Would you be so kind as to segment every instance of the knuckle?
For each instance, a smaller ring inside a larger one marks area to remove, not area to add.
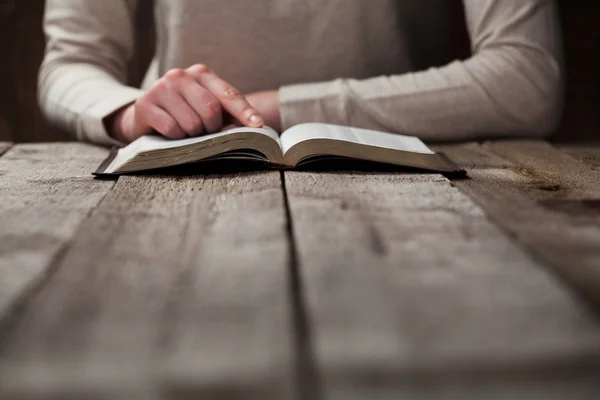
[[[176,122],[173,120],[169,119],[162,122],[162,126],[161,133],[170,138],[173,138],[177,136],[178,132],[178,128]]]
[[[256,113],[252,107],[248,104],[245,104],[241,107],[240,114],[246,117],[250,117],[251,115],[256,114]]]
[[[201,119],[197,116],[190,116],[186,118],[186,120],[182,125],[182,127],[186,133],[191,134],[195,132],[199,129],[202,124],[202,123]]]
[[[189,72],[195,75],[197,75],[210,72],[210,69],[204,64],[195,64],[189,68]]]
[[[176,128],[175,129],[168,131],[164,136],[168,137],[166,138],[175,139],[173,140],[181,139],[185,137],[185,134],[181,132],[181,130]]]
[[[160,79],[152,85],[150,91],[148,92],[148,96],[151,97],[156,96],[157,93],[161,93],[169,89],[169,85],[166,79]]]
[[[183,78],[186,74],[184,70],[177,68],[169,70],[165,75],[166,80],[175,80]]]
[[[150,102],[147,95],[139,98],[135,101],[134,106],[137,112],[143,112],[145,111],[149,108],[149,104]]]
[[[228,87],[223,90],[222,94],[225,101],[230,101],[238,99],[241,95],[240,91],[237,89],[233,87]]]
[[[210,118],[217,116],[222,114],[222,109],[221,105],[218,101],[214,100],[213,100],[206,103],[205,108],[207,116]]]

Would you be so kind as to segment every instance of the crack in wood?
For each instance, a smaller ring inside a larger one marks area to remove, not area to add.
[[[296,377],[296,389],[298,400],[318,400],[323,398],[317,362],[315,356],[312,331],[304,297],[301,264],[297,248],[297,242],[294,232],[294,227],[287,190],[285,172],[281,170],[281,183],[283,192],[287,223],[286,228],[289,246],[289,272],[290,298],[293,333],[295,341]]]

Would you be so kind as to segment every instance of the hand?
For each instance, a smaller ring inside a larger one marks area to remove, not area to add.
[[[112,136],[123,142],[131,142],[143,135],[156,131],[170,139],[177,139],[220,131],[224,125],[233,122],[238,122],[242,125],[253,127],[261,127],[265,124],[262,116],[234,87],[220,78],[205,66],[200,64],[184,70],[176,69],[170,71],[153,85],[148,91],[133,104],[117,112],[105,122]],[[226,110],[229,115],[223,115]]]
[[[260,92],[251,94],[246,96],[248,101],[259,113],[263,117],[265,125],[269,126],[280,133],[282,128],[281,123],[281,118],[279,104],[279,90],[274,91]]]

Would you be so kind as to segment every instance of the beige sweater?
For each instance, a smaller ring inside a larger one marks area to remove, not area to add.
[[[147,76],[145,87],[172,68],[205,63],[243,92],[280,88],[280,106],[284,128],[307,121],[334,123],[417,135],[427,140],[447,140],[494,136],[544,135],[551,133],[559,121],[562,108],[562,60],[555,2],[551,0],[463,0],[474,55],[466,61],[452,61],[449,57],[449,14],[449,0],[156,0],[158,44],[154,62]],[[134,50],[133,28],[136,0],[47,0],[45,23],[48,45],[39,80],[40,103],[47,116],[84,140],[105,144],[113,143],[104,127],[102,119],[139,97],[143,90],[125,86],[126,65]]]

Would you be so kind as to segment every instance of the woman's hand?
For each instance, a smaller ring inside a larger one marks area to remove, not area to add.
[[[123,142],[129,143],[143,135],[156,131],[171,139],[177,139],[220,131],[224,125],[235,122],[252,127],[263,127],[264,120],[260,113],[232,86],[220,78],[204,65],[198,64],[185,70],[179,69],[172,70],[159,80],[141,97],[133,104],[116,113],[106,121],[107,128],[113,137]],[[224,115],[225,110],[228,114]]]
[[[265,125],[266,125],[274,129],[280,133],[282,128],[281,123],[281,118],[279,104],[279,91],[275,90],[273,91],[260,92],[251,94],[246,97],[248,101],[260,114],[263,118]]]

